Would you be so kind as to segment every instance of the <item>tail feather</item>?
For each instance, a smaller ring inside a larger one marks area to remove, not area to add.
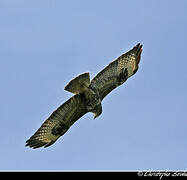
[[[90,77],[88,72],[86,73],[81,74],[73,79],[66,85],[64,89],[67,91],[71,92],[75,94],[79,94],[83,92],[89,87],[90,83]]]

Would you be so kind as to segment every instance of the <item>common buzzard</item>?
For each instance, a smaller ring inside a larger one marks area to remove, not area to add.
[[[122,55],[112,62],[100,72],[90,81],[89,73],[88,72],[81,74],[72,80],[66,85],[65,90],[75,94],[68,100],[54,111],[50,116],[41,126],[30,139],[26,140],[26,145],[32,148],[47,147],[53,144],[60,137],[65,134],[70,127],[80,118],[87,113],[91,111],[94,115],[94,118],[98,117],[102,112],[102,105],[101,103],[105,96],[111,92],[112,90],[121,85],[130,77],[136,73],[138,69],[138,65],[140,61],[142,50],[142,45],[139,43],[129,51]]]

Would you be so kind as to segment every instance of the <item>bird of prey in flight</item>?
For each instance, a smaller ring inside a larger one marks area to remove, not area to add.
[[[47,147],[55,143],[58,138],[65,134],[70,127],[79,119],[88,112],[92,112],[94,114],[94,118],[98,117],[102,112],[102,105],[101,103],[105,96],[111,92],[112,90],[121,85],[130,77],[136,73],[138,69],[142,51],[142,45],[139,43],[127,52],[123,54],[116,59],[107,66],[100,72],[90,81],[90,77],[88,72],[79,75],[73,79],[66,85],[64,89],[74,94],[74,95],[63,104],[54,111],[49,117],[33,135],[26,141],[26,145],[32,148]]]

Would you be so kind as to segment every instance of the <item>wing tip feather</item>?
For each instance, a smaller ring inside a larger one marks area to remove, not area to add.
[[[46,148],[47,147],[48,147],[54,143],[55,141],[46,142],[42,142],[42,141],[36,139],[32,139],[32,136],[31,138],[27,140],[25,146],[28,147],[35,149],[42,147]]]
[[[142,51],[143,44],[138,43],[136,46],[134,46],[133,50],[137,52],[137,53],[141,51]]]

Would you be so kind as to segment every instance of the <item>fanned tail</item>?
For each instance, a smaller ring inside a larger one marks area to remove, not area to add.
[[[78,94],[82,93],[89,87],[90,83],[90,77],[88,72],[86,73],[81,74],[73,79],[66,85],[64,89],[67,91],[68,91],[74,94]]]

